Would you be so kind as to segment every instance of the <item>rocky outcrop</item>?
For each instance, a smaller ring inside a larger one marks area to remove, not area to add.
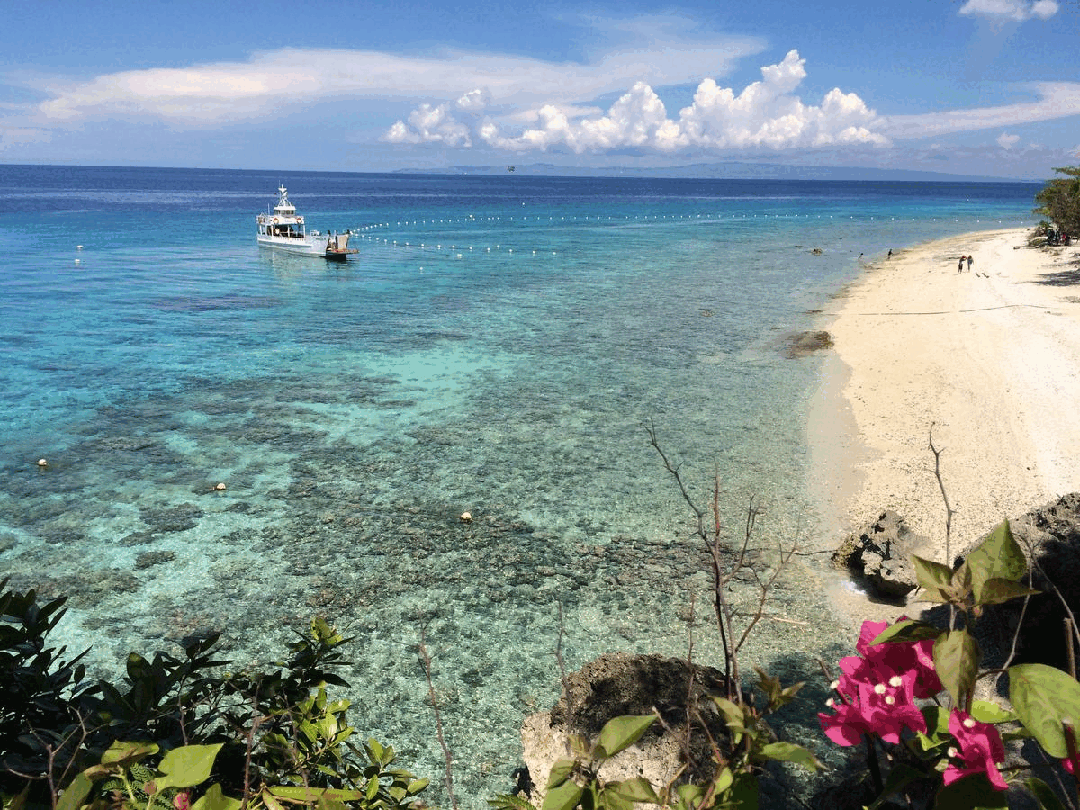
[[[832,557],[834,565],[847,570],[862,580],[873,594],[888,599],[903,599],[919,585],[910,559],[913,552],[924,541],[922,537],[913,533],[899,514],[887,509],[874,521],[848,537]]]
[[[1024,582],[1043,593],[1031,598],[1027,608],[1023,611],[1024,600],[1017,599],[987,608],[979,625],[987,629],[987,640],[1004,652],[1010,649],[1023,612],[1023,623],[1018,641],[1017,661],[1040,662],[1061,668],[1065,666],[1064,622],[1067,614],[1062,599],[1076,618],[1080,619],[1080,493],[1072,493],[1009,521],[1013,535],[1024,551],[1031,569]],[[980,537],[964,552],[963,557],[985,539]]]
[[[788,359],[797,359],[833,347],[833,341],[828,331],[807,331],[789,336],[785,342],[784,353]]]
[[[650,730],[635,744],[608,761],[600,771],[601,779],[616,780],[645,776],[655,785],[667,784],[689,759],[689,779],[703,781],[713,776],[714,765],[711,745],[698,724],[693,725],[688,758],[684,748],[688,704],[720,744],[729,734],[711,695],[724,693],[724,674],[711,667],[693,665],[693,686],[690,690],[690,669],[686,661],[657,655],[605,654],[565,678],[563,693],[552,711],[529,715],[522,727],[523,756],[535,787],[530,799],[537,808],[542,804],[544,786],[554,761],[568,756],[568,734],[580,734],[593,741],[606,722],[616,716],[652,714],[655,706],[664,723],[655,722]]]

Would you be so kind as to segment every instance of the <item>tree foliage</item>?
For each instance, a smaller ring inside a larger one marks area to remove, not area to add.
[[[1046,217],[1067,233],[1080,235],[1080,167],[1060,167],[1053,170],[1065,176],[1051,179],[1036,195],[1035,200],[1039,207],[1035,208],[1035,213]]]

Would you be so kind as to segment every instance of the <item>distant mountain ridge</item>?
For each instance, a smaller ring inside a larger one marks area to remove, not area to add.
[[[985,182],[994,183],[1040,183],[1044,180],[965,175],[913,170],[854,167],[808,166],[755,163],[725,163],[662,167],[579,167],[540,163],[509,166],[455,166],[451,167],[395,170],[394,174],[437,174],[492,175],[513,173],[534,176],[625,177],[658,178],[834,180],[841,181],[859,181]]]

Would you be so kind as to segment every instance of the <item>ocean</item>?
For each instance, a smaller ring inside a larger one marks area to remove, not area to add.
[[[615,649],[686,657],[691,629],[696,661],[720,663],[708,600],[711,583],[689,509],[649,438],[652,430],[701,507],[708,507],[716,480],[723,523],[737,540],[750,506],[759,511],[755,544],[824,548],[806,442],[806,405],[821,380],[821,356],[789,356],[791,337],[820,326],[829,298],[890,249],[967,231],[1031,225],[1035,184],[779,181],[376,174],[133,168],[0,166],[0,398],[0,574],[13,586],[71,598],[57,638],[75,651],[89,646],[92,672],[115,677],[131,649],[148,655],[193,633],[219,629],[235,666],[272,659],[318,614],[351,636],[350,719],[362,734],[395,745],[400,764],[432,779],[439,804],[443,764],[417,642],[425,638],[459,797],[466,808],[511,788],[522,718],[552,705],[559,691],[558,647],[568,670]],[[770,611],[744,650],[744,660],[792,678],[814,678],[816,656],[851,649],[820,594],[821,565],[800,556],[772,595]],[[353,231],[358,254],[342,265],[257,248],[253,217],[274,204],[281,183],[311,228]],[[751,607],[756,593],[748,582],[732,598]]]

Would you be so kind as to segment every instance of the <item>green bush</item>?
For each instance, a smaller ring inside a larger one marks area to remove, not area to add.
[[[1080,167],[1061,167],[1053,170],[1065,176],[1052,179],[1036,194],[1035,200],[1038,206],[1033,212],[1048,218],[1067,234],[1080,237]]]
[[[47,638],[64,614],[64,599],[39,605],[36,593],[5,590],[0,596],[0,755],[0,797],[8,810],[43,807],[59,810],[136,810],[235,810],[240,807],[284,810],[285,806],[353,807],[365,810],[403,810],[414,805],[428,782],[394,766],[395,752],[372,738],[359,746],[345,716],[350,702],[330,699],[326,686],[348,686],[333,670],[347,663],[341,649],[348,641],[320,617],[289,648],[289,655],[266,670],[228,673],[217,656],[218,634],[185,640],[180,658],[160,651],[149,659],[131,652],[122,684],[87,681],[81,655],[66,661],[65,650],[49,647]]]

